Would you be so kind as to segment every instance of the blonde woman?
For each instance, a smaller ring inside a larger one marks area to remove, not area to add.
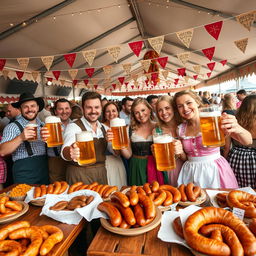
[[[224,112],[228,114],[235,115],[236,113],[236,103],[234,95],[230,93],[226,94],[225,94],[222,102],[222,106],[223,112]]]

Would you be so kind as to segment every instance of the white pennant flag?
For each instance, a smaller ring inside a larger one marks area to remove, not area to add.
[[[234,42],[238,49],[240,49],[244,54],[248,43],[248,38],[243,38],[245,39],[242,39],[234,41]]]
[[[65,80],[61,79],[60,78],[60,82],[63,87],[65,84]]]
[[[132,64],[130,63],[125,63],[127,64],[122,64],[123,68],[127,75],[129,75],[131,71]]]
[[[54,57],[55,56],[42,56],[41,59],[43,63],[49,72],[51,66],[52,66],[53,61]]]
[[[188,75],[187,77],[186,75],[184,78],[185,83],[188,83],[189,79]]]
[[[17,58],[17,63],[18,61],[20,67],[24,72],[26,70],[29,63],[29,58]]]
[[[167,79],[169,72],[168,70],[164,70],[163,69],[162,74],[165,79]]]
[[[194,66],[193,67],[194,71],[198,74],[200,74],[201,69],[201,65],[196,65]]]
[[[39,71],[32,71],[31,74],[33,78],[34,81],[36,81],[39,75]]]
[[[91,66],[93,62],[96,55],[96,49],[92,49],[94,50],[83,51],[82,53],[86,61],[88,62],[89,66]]]
[[[189,48],[193,35],[193,28],[191,29],[185,30],[177,32],[176,33],[177,36],[180,41],[188,48]]]
[[[250,31],[252,25],[255,19],[255,11],[249,11],[251,12],[244,13],[237,16],[236,15],[236,20],[242,25],[249,31]]]
[[[70,76],[72,79],[73,80],[75,80],[76,77],[78,72],[78,69],[72,69],[68,70],[68,72]]]
[[[158,37],[148,38],[148,40],[153,49],[160,55],[161,50],[163,45],[164,40],[164,36],[160,36]]]
[[[110,65],[106,66],[104,66],[103,69],[105,76],[108,77],[111,75],[112,71],[112,66]]]
[[[186,63],[190,58],[190,52],[185,52],[183,53],[177,54],[178,59],[183,63],[184,66]]]
[[[121,50],[121,47],[119,46],[112,46],[114,47],[109,47],[108,50],[108,52],[116,62],[118,62],[118,58]]]
[[[133,73],[132,78],[134,81],[135,82],[137,82],[138,76],[138,74],[134,74]]]
[[[7,80],[9,72],[9,70],[3,69],[2,72],[4,79]]]
[[[140,62],[145,72],[148,72],[149,68],[151,64],[151,60],[150,59],[148,60],[141,60]]]

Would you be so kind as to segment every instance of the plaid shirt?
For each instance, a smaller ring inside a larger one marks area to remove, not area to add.
[[[36,121],[39,129],[37,129],[38,134],[38,141],[30,142],[33,154],[32,156],[46,155],[46,148],[45,144],[42,140],[41,142],[40,133],[40,127],[44,125],[43,121],[42,123],[37,117]],[[4,128],[3,135],[1,142],[2,143],[13,140],[15,138],[19,135],[21,134],[21,133],[18,127],[15,123],[10,123]],[[21,143],[19,147],[12,153],[12,157],[13,161],[14,161],[30,157],[28,154],[24,143]],[[30,122],[27,120],[22,116],[17,119],[17,120],[21,125],[23,128]]]

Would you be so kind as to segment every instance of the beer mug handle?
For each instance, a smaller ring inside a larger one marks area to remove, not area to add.
[[[78,160],[80,156],[80,150],[75,141],[70,147],[70,156],[71,158],[74,162],[78,162]]]

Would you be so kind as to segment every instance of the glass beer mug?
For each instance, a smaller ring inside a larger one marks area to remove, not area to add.
[[[219,106],[210,106],[208,107],[204,107],[199,109],[200,122],[200,126],[202,135],[202,142],[204,146],[209,147],[217,147],[224,146],[225,144],[225,137],[223,132],[220,127],[221,109]]]
[[[54,147],[62,145],[63,143],[62,131],[61,122],[60,118],[55,116],[49,116],[45,118],[45,125],[48,129],[50,137],[47,140],[47,146],[50,147]]]
[[[27,140],[30,142],[37,141],[38,139],[37,129],[38,125],[33,123],[29,123],[25,126],[28,127],[32,127],[35,133],[35,136],[32,138]]]
[[[126,126],[125,121],[124,119],[117,118],[113,118],[115,119],[110,120],[110,126],[114,137],[112,141],[112,148],[116,150],[118,150],[123,149],[128,147],[128,138]]]
[[[82,166],[83,165],[93,164],[96,163],[96,157],[94,143],[93,136],[91,132],[87,131],[83,131],[81,132],[76,134],[76,138],[77,146],[79,147],[80,151],[80,156],[78,160],[78,164]]]
[[[155,133],[153,136],[154,148],[157,170],[161,171],[165,171],[172,170],[176,168],[176,164],[174,151],[173,138],[171,135],[167,134]]]

